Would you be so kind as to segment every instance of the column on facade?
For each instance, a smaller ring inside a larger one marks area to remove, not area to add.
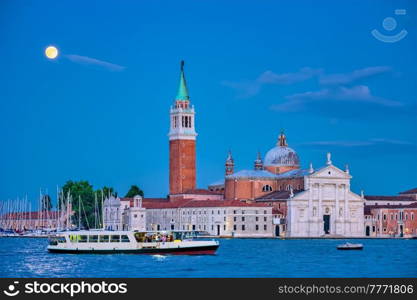
[[[311,233],[311,222],[313,219],[313,201],[312,201],[314,190],[313,185],[310,184],[309,190],[308,207],[309,205],[308,214],[308,234],[310,237]]]
[[[348,201],[347,192],[347,186],[345,183],[344,188],[344,229],[345,236],[348,232],[348,223],[347,223],[349,219]]]
[[[336,206],[335,211],[336,209],[335,216],[335,233],[337,234],[338,232],[337,227],[339,216],[339,185],[337,184],[335,184],[335,198]]]
[[[318,189],[319,198],[318,213],[318,217],[319,221],[321,221],[323,217],[322,216],[322,194],[323,184],[318,184],[318,187],[319,191]]]

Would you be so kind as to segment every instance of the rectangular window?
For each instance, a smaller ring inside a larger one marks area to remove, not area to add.
[[[122,235],[121,238],[121,242],[128,242],[126,243],[130,242],[129,237],[126,235]]]
[[[226,225],[222,226],[224,227],[224,231],[226,231]]]
[[[234,221],[236,222],[237,221],[237,217],[234,217]]]
[[[98,235],[90,235],[89,238],[89,242],[92,243],[97,243],[98,241]]]
[[[245,225],[242,225],[242,231],[245,231]]]
[[[375,232],[375,226],[372,227],[372,232]]]
[[[259,225],[256,225],[255,228],[257,230],[259,230]]]
[[[78,242],[81,243],[86,243],[87,241],[87,235],[79,235],[78,238]]]
[[[264,221],[266,222],[267,221],[267,217],[264,217]]]
[[[259,221],[259,217],[256,217],[256,221]]]
[[[110,240],[110,242],[120,242],[120,235],[111,235]]]
[[[233,230],[236,231],[237,230],[237,226],[235,225],[233,225]]]
[[[99,238],[99,242],[109,242],[109,235],[100,235]]]
[[[267,225],[264,225],[264,229],[266,232],[267,229]]]

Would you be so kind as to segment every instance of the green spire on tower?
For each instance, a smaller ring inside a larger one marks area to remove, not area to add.
[[[176,99],[177,100],[189,100],[189,96],[188,91],[186,84],[185,76],[184,71],[184,62],[182,59],[181,64],[180,82],[178,92]]]

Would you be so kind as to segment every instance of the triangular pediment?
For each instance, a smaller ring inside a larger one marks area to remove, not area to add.
[[[316,171],[312,174],[311,173],[310,177],[317,178],[334,178],[349,179],[352,177],[344,171],[332,165],[330,165],[322,168]]]

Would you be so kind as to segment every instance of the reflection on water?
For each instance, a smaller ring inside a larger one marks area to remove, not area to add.
[[[157,255],[152,255],[153,258],[158,261],[162,261],[166,259],[168,257],[165,255],[161,255],[155,254]]]
[[[220,247],[216,255],[187,256],[115,254],[109,255],[86,254],[82,255],[70,254],[51,254],[46,251],[47,240],[30,238],[0,238],[0,277],[413,277],[417,276],[417,240],[363,240],[357,241],[364,244],[364,251],[337,251],[335,246],[344,242],[340,240],[285,240],[263,239],[226,239],[220,240]]]

